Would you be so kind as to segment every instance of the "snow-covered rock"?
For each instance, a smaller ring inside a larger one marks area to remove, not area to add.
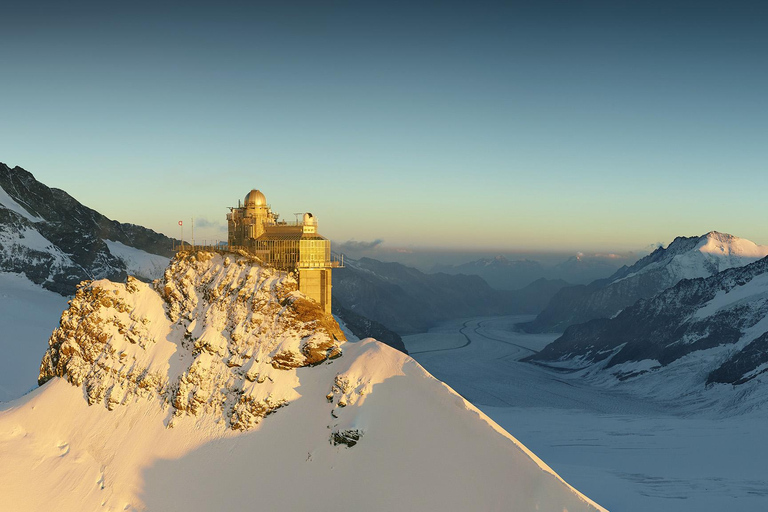
[[[52,337],[40,370],[41,389],[5,406],[0,418],[0,502],[8,510],[97,510],[521,510],[604,510],[572,488],[514,438],[404,354],[371,339],[346,343],[336,322],[298,292],[293,276],[253,265],[246,257],[198,253],[177,256],[160,280],[151,285],[130,278],[125,285],[102,280],[81,285]]]
[[[129,274],[148,280],[159,278],[170,260],[171,239],[142,227],[113,221],[79,203],[64,191],[52,189],[37,181],[30,173],[18,167],[11,169],[0,162],[0,353],[0,402],[18,397],[36,385],[33,372],[46,348],[46,341],[66,305],[65,297],[73,294],[78,283],[86,279],[108,278],[123,281]]]
[[[174,410],[174,415],[208,413],[218,416],[234,429],[249,429],[266,415],[297,397],[293,389],[295,379],[275,379],[273,375],[284,370],[291,374],[299,367],[318,364],[341,353],[338,342],[345,338],[335,321],[297,291],[296,279],[289,275],[254,265],[247,257],[200,252],[179,254],[165,271],[164,278],[150,285],[131,278],[124,284],[104,280],[81,285],[49,341],[50,347],[43,358],[39,380],[41,384],[54,377],[62,377],[77,386],[83,386],[90,404],[101,404],[110,409],[150,395],[162,397]]]
[[[50,188],[39,182],[28,172],[18,167],[11,168],[0,162],[0,272],[23,274],[31,281],[49,290],[65,295],[73,294],[76,286],[81,280],[107,278],[120,281],[129,274],[150,280],[160,276],[172,253],[172,239],[143,227],[114,221],[81,204],[62,190]]]

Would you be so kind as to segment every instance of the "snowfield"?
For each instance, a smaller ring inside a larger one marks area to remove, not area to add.
[[[67,306],[67,298],[44,289],[30,281],[24,275],[0,272],[0,402],[11,400],[37,387],[37,377],[42,357],[47,348],[47,340],[58,323],[61,313]]]
[[[295,291],[295,280],[288,275],[252,266],[242,259],[201,255],[173,260],[162,280],[151,286],[131,279],[125,285],[103,281],[81,287],[52,338],[39,375],[47,383],[30,394],[0,406],[0,508],[17,511],[55,510],[60,511],[104,510],[205,511],[226,509],[243,510],[566,510],[570,512],[604,510],[567,484],[521,443],[407,356],[372,339],[345,342],[343,334]]]
[[[512,331],[514,325],[526,321],[531,317],[501,317],[456,320],[425,333],[402,338],[412,356],[437,378],[444,381],[523,442],[569,482],[610,510],[633,512],[720,512],[726,510],[768,510],[768,439],[764,434],[767,419],[765,382],[745,385],[738,389],[720,384],[691,395],[692,383],[701,384],[701,361],[683,358],[665,375],[651,373],[618,385],[586,379],[579,371],[556,370],[518,361],[554,340],[558,334],[526,334]],[[657,366],[653,361],[631,363],[640,368]],[[715,307],[727,303],[725,296],[711,305]]]
[[[123,261],[126,267],[126,272],[130,275],[150,280],[157,279],[161,277],[170,260],[166,257],[148,253],[142,250],[128,246],[120,242],[105,239],[104,241],[112,255]]]

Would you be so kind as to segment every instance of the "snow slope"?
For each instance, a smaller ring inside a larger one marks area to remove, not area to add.
[[[42,221],[44,220],[37,216],[33,215],[24,208],[16,201],[0,186],[0,206],[4,207],[20,215],[29,221],[34,223]]]
[[[125,265],[126,272],[130,275],[152,280],[161,277],[171,258],[153,254],[147,252],[124,244],[120,242],[104,239],[105,242],[111,254],[121,260]]]
[[[15,510],[78,510],[218,510],[222,508],[272,510],[604,510],[565,483],[525,447],[409,357],[371,339],[346,344],[337,325],[297,292],[291,276],[254,266],[243,258],[200,254],[173,259],[162,281],[152,286],[130,279],[125,285],[102,281],[81,287],[52,338],[41,369],[41,381],[49,381],[37,391],[7,405],[0,415],[0,508]]]
[[[585,379],[578,373],[569,373],[520,362],[520,358],[540,349],[553,339],[554,335],[531,335],[512,330],[510,326],[529,320],[523,317],[485,318],[455,320],[427,333],[404,337],[407,348],[425,369],[460,393],[531,449],[567,481],[610,510],[626,512],[708,512],[768,510],[768,437],[764,434],[768,411],[765,407],[746,414],[718,413],[704,402],[694,400],[655,401],[642,389],[624,386],[603,387]],[[743,387],[720,386],[710,391],[719,394],[719,399],[737,402],[743,397]],[[675,383],[667,381],[667,389]]]
[[[61,313],[67,306],[67,299],[34,284],[22,275],[0,272],[0,355],[0,402],[7,401],[18,397],[37,386],[37,375],[39,371],[40,361],[47,348],[47,340],[58,323]]]

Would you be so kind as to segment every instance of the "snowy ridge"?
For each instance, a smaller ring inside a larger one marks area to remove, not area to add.
[[[702,277],[708,277],[726,269],[744,266],[768,255],[768,246],[758,245],[749,240],[736,237],[729,234],[713,231],[697,238],[676,238],[663,252],[662,258],[642,266],[643,260],[635,266],[641,266],[637,271],[611,281],[614,283],[640,275],[664,269],[673,285],[681,279],[692,279]]]
[[[682,280],[675,286],[648,300],[641,301],[611,319],[603,319],[569,327],[563,335],[530,359],[550,365],[579,369],[590,379],[607,386],[621,386],[658,399],[678,402],[727,413],[748,411],[768,401],[768,391],[765,386],[768,363],[768,257],[746,266],[728,269],[706,279]]]
[[[246,258],[199,253],[175,257],[162,279],[153,286],[130,279],[125,285],[101,281],[81,286],[53,336],[41,368],[42,388],[0,410],[0,495],[12,510],[47,510],[53,502],[58,510],[217,510],[222,508],[280,510],[490,510],[494,509],[592,511],[604,510],[566,484],[520,443],[407,356],[371,339],[345,344],[336,323],[296,291],[292,276],[252,265]]]
[[[768,255],[768,246],[760,246],[750,241],[727,234],[713,231],[699,237],[678,237],[665,248],[660,248],[629,267],[623,267],[608,279],[596,281],[586,286],[566,288],[556,295],[534,321],[526,327],[531,332],[563,332],[567,327],[602,318],[611,318],[624,309],[634,304],[641,299],[648,299],[686,279],[707,278],[727,269],[742,267]]]

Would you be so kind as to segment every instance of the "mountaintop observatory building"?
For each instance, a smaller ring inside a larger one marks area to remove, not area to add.
[[[277,213],[273,212],[262,192],[254,189],[247,194],[242,205],[238,202],[238,207],[230,207],[230,211],[227,215],[228,227],[228,243],[231,248],[241,248],[260,258],[263,262],[281,270],[296,271],[298,275],[299,291],[317,301],[326,313],[331,314],[332,268],[339,267],[339,263],[331,259],[330,240],[323,237],[317,232],[317,219],[310,213],[304,213],[302,221],[290,222],[280,221]]]

